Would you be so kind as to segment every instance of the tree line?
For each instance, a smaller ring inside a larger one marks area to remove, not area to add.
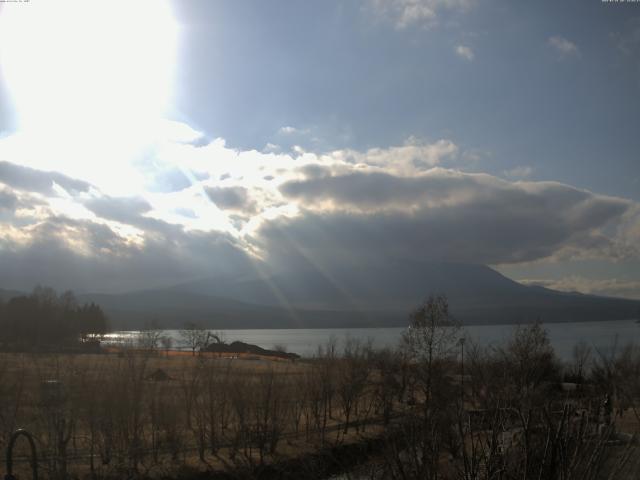
[[[38,286],[28,295],[17,296],[9,299],[6,303],[0,300],[0,342],[8,347],[32,347],[70,345],[87,340],[90,335],[97,335],[106,333],[109,328],[107,317],[99,306],[93,303],[79,304],[73,292],[67,291],[59,295],[51,288]]]

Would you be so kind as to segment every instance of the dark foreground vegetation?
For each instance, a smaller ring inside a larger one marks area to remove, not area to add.
[[[180,478],[221,479],[246,478],[285,479],[326,478],[341,471],[342,478],[407,480],[428,479],[635,479],[640,470],[640,451],[635,434],[640,424],[640,349],[634,345],[605,352],[592,351],[588,345],[576,345],[572,362],[560,364],[541,325],[521,326],[506,344],[486,349],[465,341],[461,331],[450,319],[445,298],[430,298],[415,312],[403,342],[396,350],[375,350],[359,338],[328,342],[313,359],[298,362],[214,358],[206,353],[171,357],[161,350],[125,350],[112,355],[9,353],[0,355],[0,446],[3,451],[10,433],[17,427],[27,428],[37,437],[41,478],[63,479]],[[29,478],[26,443],[16,451],[23,478]]]
[[[0,346],[5,350],[27,350],[60,349],[60,347],[79,347],[88,340],[88,336],[106,333],[108,329],[108,321],[101,308],[94,303],[80,304],[73,293],[68,291],[58,295],[53,289],[45,287],[36,287],[30,295],[22,295],[11,298],[5,303],[0,298]]]

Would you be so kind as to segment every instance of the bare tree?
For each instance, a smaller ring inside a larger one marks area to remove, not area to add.
[[[586,369],[591,357],[592,349],[584,340],[582,340],[574,345],[572,352],[572,373],[578,382],[582,383],[586,373]]]
[[[498,350],[498,354],[503,357],[505,372],[510,378],[515,398],[524,399],[537,392],[542,383],[547,380],[557,380],[559,372],[559,365],[546,331],[541,324],[536,322],[530,325],[518,326],[507,346]]]
[[[212,335],[200,324],[192,322],[188,322],[180,332],[180,335],[184,344],[192,351],[192,355],[195,356],[196,349],[201,349],[206,347]]]
[[[403,343],[409,354],[418,365],[418,369],[421,373],[420,377],[427,401],[431,397],[433,380],[437,365],[448,358],[453,352],[460,334],[460,326],[450,314],[447,298],[443,295],[431,296],[412,313],[410,319],[410,324],[403,336]]]
[[[375,373],[374,379],[372,383],[376,412],[383,414],[383,422],[385,426],[389,424],[394,407],[394,399],[401,398],[402,380],[402,370],[401,357],[399,353],[395,351],[385,349],[374,353],[372,360]]]
[[[357,408],[358,402],[366,387],[369,375],[368,357],[366,359],[366,350],[358,339],[352,338],[346,338],[343,356],[340,362],[340,367],[337,374],[337,394],[342,410],[344,418],[344,428],[343,433],[347,435],[350,424],[352,411]]]
[[[251,407],[251,440],[258,449],[260,464],[263,464],[267,453],[273,455],[276,451],[277,445],[281,437],[284,426],[286,404],[283,395],[283,384],[282,377],[277,374],[272,367],[258,376],[256,383],[253,387],[253,401]]]
[[[158,324],[156,321],[152,321],[151,323],[146,325],[140,332],[137,341],[139,347],[150,352],[154,352],[158,349],[162,336],[162,334]]]

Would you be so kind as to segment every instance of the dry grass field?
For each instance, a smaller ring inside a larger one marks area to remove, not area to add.
[[[0,354],[1,450],[5,448],[9,434],[17,428],[25,428],[36,436],[42,472],[52,478],[80,477],[163,476],[175,471],[233,470],[278,461],[314,451],[323,446],[354,442],[379,433],[381,420],[370,372],[364,372],[368,379],[356,388],[345,376],[342,386],[354,391],[339,393],[340,360],[334,359],[330,368],[326,362],[293,362],[239,355],[234,358],[219,358],[214,354],[193,355],[189,352],[163,352],[122,351],[103,354]],[[16,449],[18,470],[27,467],[26,442],[21,441]]]
[[[340,352],[330,343],[313,359],[292,361],[240,354],[224,358],[217,354],[115,348],[101,354],[0,353],[0,449],[4,450],[12,431],[24,427],[36,437],[41,478],[59,479],[174,478],[328,478],[334,471],[358,472],[359,478],[400,480],[435,479],[457,480],[530,479],[593,480],[634,478],[640,468],[636,435],[640,426],[639,396],[640,349],[631,346],[610,357],[592,358],[587,366],[582,355],[573,363],[560,364],[539,324],[517,330],[510,342],[498,348],[467,347],[463,364],[451,348],[437,351],[436,346],[450,341],[448,331],[418,332],[418,340],[394,351],[377,351],[356,340],[347,340]],[[16,470],[28,478],[27,442],[21,440],[16,452]]]

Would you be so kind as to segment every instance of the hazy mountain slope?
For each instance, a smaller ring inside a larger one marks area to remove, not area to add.
[[[219,323],[243,323],[248,319],[259,317],[267,321],[282,317],[282,312],[276,309],[251,305],[231,299],[161,289],[157,290],[138,291],[124,294],[87,294],[79,296],[79,300],[83,302],[92,301],[102,306],[116,328],[142,328],[153,323],[165,328],[178,328],[189,322],[206,323],[212,325]]]
[[[442,293],[452,298],[487,298],[508,296],[528,288],[513,281],[486,266],[443,263],[394,263],[384,268],[370,266],[365,270],[346,269],[335,272],[324,272],[314,269],[278,274],[265,278],[257,277],[234,280],[216,278],[206,279],[177,286],[174,290],[227,297],[254,303],[278,306],[283,304],[283,299],[300,308],[345,309],[405,309],[432,293]]]
[[[544,322],[610,320],[640,317],[640,301],[558,292],[540,287],[520,285],[487,266],[445,263],[419,263],[403,262],[381,267],[369,267],[365,270],[345,269],[329,273],[311,269],[269,276],[219,277],[205,279],[164,289],[139,291],[122,294],[94,294],[78,295],[81,303],[92,301],[102,306],[116,329],[139,329],[154,322],[163,328],[179,328],[188,322],[199,322],[211,328],[272,328],[374,326],[406,326],[409,312],[431,293],[447,294],[453,314],[464,323],[518,323],[539,320]]]
[[[183,293],[192,292],[238,299],[257,304],[294,308],[301,310],[324,310],[328,321],[340,312],[349,320],[348,311],[359,313],[358,323],[369,321],[405,324],[408,312],[430,293],[442,293],[447,295],[454,314],[464,323],[513,323],[539,320],[546,321],[583,321],[634,318],[640,314],[640,301],[559,292],[535,286],[525,286],[509,279],[487,266],[445,263],[419,263],[403,262],[379,268],[370,267],[365,270],[345,270],[331,273],[309,270],[263,277],[246,278],[237,280],[213,278],[176,286],[174,290]],[[307,316],[301,315],[313,323],[324,321],[317,315]]]
[[[256,305],[216,296],[208,296],[186,292],[165,289],[134,292],[123,294],[90,294],[78,296],[81,302],[92,301],[102,306],[115,329],[140,329],[154,324],[164,328],[181,328],[186,322],[196,322],[211,328],[285,328],[320,327],[340,327],[349,324],[353,326],[386,325],[402,325],[405,315],[390,314],[385,312],[357,313],[348,311],[336,312],[328,312],[320,310],[286,309],[270,306]]]

